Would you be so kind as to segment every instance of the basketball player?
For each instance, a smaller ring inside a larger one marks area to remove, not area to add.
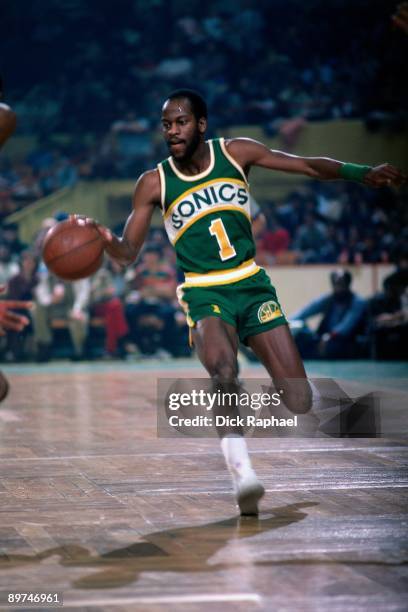
[[[298,414],[309,412],[311,404],[311,391],[302,362],[290,332],[275,291],[266,273],[254,262],[255,250],[250,220],[248,174],[252,166],[294,173],[322,180],[355,180],[372,187],[401,184],[406,178],[389,163],[373,167],[344,163],[327,158],[306,158],[275,151],[252,139],[244,138],[206,140],[207,118],[207,105],[198,93],[188,90],[178,90],[169,96],[162,108],[162,132],[170,153],[169,157],[139,178],[135,188],[132,210],[120,239],[107,228],[96,224],[105,242],[105,251],[124,266],[135,260],[144,242],[154,210],[160,206],[168,236],[176,250],[178,264],[185,273],[185,281],[178,289],[178,297],[185,310],[193,341],[199,357],[216,386],[231,391],[237,380],[237,352],[239,340],[249,345],[261,361],[278,388],[284,388],[286,406]],[[240,432],[230,433],[223,431],[221,445],[231,475],[241,514],[257,514],[259,500],[265,492],[251,465],[245,441]],[[301,383],[296,385],[289,384],[290,378]],[[96,223],[89,218],[86,223]]]
[[[0,300],[0,336],[5,335],[7,329],[18,332],[23,330],[29,323],[29,319],[25,316],[12,310],[13,308],[18,309],[30,309],[32,305],[31,302],[14,300]],[[9,389],[8,381],[0,370],[0,402],[4,400],[8,393]],[[0,287],[0,292],[4,291],[4,287]]]
[[[29,320],[26,316],[13,312],[12,308],[23,309],[31,308],[31,302],[22,301],[2,300],[0,303],[0,335],[4,335],[6,330],[21,331],[25,326],[29,324]],[[12,109],[7,105],[0,102],[0,149],[14,131],[16,126],[16,115]],[[5,376],[0,371],[0,402],[6,397],[9,389],[9,385]],[[0,77],[0,101],[2,97],[2,82]],[[4,291],[4,287],[0,287],[0,292]]]

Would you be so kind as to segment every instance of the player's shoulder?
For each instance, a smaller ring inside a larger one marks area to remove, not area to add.
[[[157,169],[146,170],[143,174],[141,174],[136,184],[135,190],[142,191],[150,195],[150,199],[156,201],[160,201],[160,178],[159,173]]]
[[[234,159],[245,172],[247,174],[250,166],[260,146],[260,143],[253,139],[245,137],[239,137],[224,140],[227,153]]]
[[[260,144],[259,142],[251,138],[245,137],[237,137],[233,138],[225,138],[224,141],[226,147],[228,151],[232,153],[235,150],[240,150]]]

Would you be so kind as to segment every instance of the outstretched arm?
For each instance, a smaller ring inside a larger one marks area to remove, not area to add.
[[[128,265],[136,259],[140,251],[143,244],[150,225],[155,206],[160,202],[160,180],[156,169],[145,173],[138,179],[133,196],[133,209],[126,222],[122,237],[118,237],[107,228],[99,224],[95,224],[104,241],[106,253],[121,265]],[[91,223],[96,223],[92,220],[87,218],[86,222]]]
[[[300,174],[320,180],[330,180],[347,179],[360,181],[371,187],[380,187],[386,185],[399,186],[408,179],[396,168],[389,164],[383,164],[375,167],[354,165],[324,157],[302,157],[270,149],[261,143],[249,138],[238,138],[226,142],[228,151],[247,173],[251,166],[258,166],[270,169]]]

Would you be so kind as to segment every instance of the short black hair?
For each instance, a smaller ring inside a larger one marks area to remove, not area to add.
[[[189,100],[193,113],[197,121],[202,118],[207,119],[208,115],[207,105],[204,99],[201,94],[194,90],[185,88],[186,89],[177,89],[170,93],[166,100],[170,100],[182,98],[185,98]]]
[[[332,285],[334,285],[338,283],[343,283],[348,289],[351,285],[352,281],[352,274],[347,270],[338,270],[331,272],[330,277],[330,278]]]

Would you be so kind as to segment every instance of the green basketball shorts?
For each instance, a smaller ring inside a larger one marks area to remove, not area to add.
[[[240,341],[246,343],[248,337],[253,336],[287,323],[278,300],[275,289],[265,271],[261,268],[256,274],[233,283],[213,286],[191,287],[180,285],[177,291],[178,299],[186,314],[188,325],[192,328],[201,320],[207,317],[218,317],[236,328]]]

